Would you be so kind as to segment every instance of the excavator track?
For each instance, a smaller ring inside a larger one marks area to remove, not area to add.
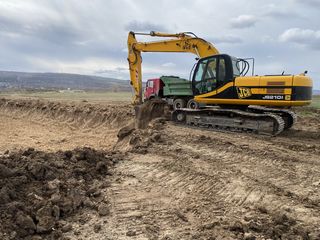
[[[208,129],[211,130],[225,131],[246,132],[252,132],[265,135],[274,136],[280,134],[285,128],[285,122],[283,118],[275,113],[269,112],[258,113],[245,111],[234,109],[205,108],[203,109],[188,109],[184,108],[175,110],[172,114],[172,119],[175,123],[190,126]]]
[[[269,108],[261,106],[250,106],[249,105],[248,110],[255,113],[272,113],[281,116],[281,119],[282,117],[285,123],[284,130],[285,128],[285,130],[290,128],[295,124],[297,119],[297,115],[292,111],[285,109],[281,109]]]

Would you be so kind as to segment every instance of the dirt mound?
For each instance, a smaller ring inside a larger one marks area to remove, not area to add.
[[[141,105],[135,106],[136,123],[135,125],[137,129],[142,129],[146,128],[151,120],[157,118],[163,117],[166,118],[170,118],[169,110],[169,106],[168,105],[165,101],[156,99],[154,100],[150,100],[145,102]]]
[[[7,113],[11,115],[15,113],[20,116],[23,115],[40,115],[58,121],[82,127],[87,127],[91,128],[103,125],[115,128],[121,127],[133,118],[134,114],[132,107],[127,104],[98,104],[63,102],[40,100],[12,99],[0,99],[0,108],[3,113]]]
[[[260,211],[256,212],[256,215],[251,216],[249,215],[245,216],[243,220],[230,223],[225,223],[222,221],[221,225],[226,229],[234,233],[237,239],[263,239],[266,237],[269,239],[314,239],[310,238],[309,231],[305,228],[298,225],[296,220],[289,217],[283,212],[268,213],[263,207]]]
[[[146,153],[148,148],[152,143],[156,142],[160,142],[164,141],[164,137],[166,134],[162,131],[165,122],[171,118],[170,110],[168,105],[165,101],[156,99],[154,100],[150,100],[145,102],[141,105],[135,106],[135,120],[133,120],[128,124],[120,129],[117,134],[118,140],[117,144],[115,145],[115,149],[120,149],[123,151],[132,151],[140,153]]]
[[[138,153],[143,154],[147,153],[150,146],[154,144],[162,143],[167,142],[168,138],[166,133],[164,130],[165,124],[167,120],[166,118],[156,118],[149,121],[147,127],[142,129],[136,127],[135,123],[133,122],[124,127],[120,129],[117,135],[118,141],[113,148],[121,151]]]
[[[14,152],[0,157],[0,213],[1,217],[0,230],[0,239],[30,239],[36,235],[38,239],[44,238],[57,239],[61,238],[64,232],[71,231],[71,226],[65,220],[85,208],[89,208],[97,210],[101,216],[108,213],[107,203],[104,202],[104,198],[100,197],[102,189],[107,188],[105,179],[109,172],[109,168],[124,157],[122,154],[115,152],[109,152],[99,151],[89,148],[83,148],[64,152],[48,153],[37,151],[30,149],[23,151]]]

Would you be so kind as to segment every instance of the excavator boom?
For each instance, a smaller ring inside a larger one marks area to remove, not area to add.
[[[181,33],[173,34],[154,32],[150,32],[149,34],[143,33],[139,33],[129,32],[128,39],[128,58],[130,74],[131,84],[133,87],[135,94],[133,101],[133,104],[142,104],[142,77],[141,62],[142,64],[141,52],[187,52],[192,53],[196,55],[201,58],[213,55],[219,54],[219,51],[210,43],[194,35],[195,36],[190,35],[193,33]],[[171,39],[149,42],[137,42],[135,35],[146,35],[156,37],[170,38]]]

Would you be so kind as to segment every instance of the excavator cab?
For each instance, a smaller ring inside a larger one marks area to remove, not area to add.
[[[225,54],[220,54],[218,55],[210,56],[199,60],[193,74],[192,83],[193,91],[194,95],[198,95],[205,94],[211,92],[215,92],[217,89],[234,80],[234,78],[240,75],[240,71],[237,63],[237,59]]]

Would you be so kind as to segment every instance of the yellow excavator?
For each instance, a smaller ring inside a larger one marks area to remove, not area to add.
[[[211,129],[253,132],[270,135],[276,135],[289,128],[295,123],[296,117],[295,113],[287,109],[292,106],[304,106],[310,104],[312,99],[312,79],[306,75],[307,71],[298,75],[273,75],[259,76],[255,75],[247,76],[250,66],[247,60],[220,53],[212,44],[190,32],[172,34],[155,32],[145,33],[139,33],[129,32],[128,39],[128,58],[131,82],[135,93],[133,103],[138,106],[143,103],[142,71],[141,67],[142,61],[141,52],[187,52],[197,55],[198,61],[193,71],[191,82],[192,98],[193,104],[189,104],[193,108],[176,108],[172,113],[172,120],[176,123]],[[169,39],[146,42],[140,42],[136,41],[136,35],[147,35],[153,37],[161,37]],[[204,107],[199,107],[201,103]]]

